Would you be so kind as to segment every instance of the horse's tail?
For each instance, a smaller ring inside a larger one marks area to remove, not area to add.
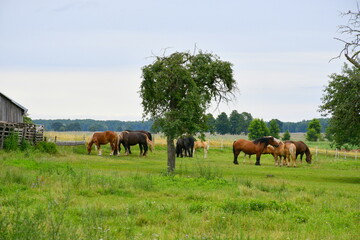
[[[206,142],[207,146],[206,144],[206,150],[209,150],[210,145],[210,141],[208,141]]]
[[[91,152],[91,148],[93,144],[93,142],[94,132],[92,135],[88,140],[86,144],[88,152],[89,155]]]
[[[146,134],[145,133],[146,139],[147,144],[150,146],[149,148],[151,152],[154,150],[154,145],[153,140],[152,142]]]

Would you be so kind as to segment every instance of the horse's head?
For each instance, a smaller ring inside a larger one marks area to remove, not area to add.
[[[312,154],[308,154],[307,156],[306,154],[306,162],[309,164],[311,164],[312,160]]]
[[[268,138],[268,143],[273,146],[276,147],[278,147],[281,142],[281,141],[275,138],[275,137],[270,136],[266,137]]]

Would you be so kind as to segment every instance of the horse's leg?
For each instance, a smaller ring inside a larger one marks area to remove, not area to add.
[[[139,143],[140,152],[140,156],[142,156],[143,152],[143,147],[141,143]]]
[[[261,153],[257,153],[256,156],[256,161],[255,165],[256,165],[260,166],[261,164],[260,163],[260,159]]]
[[[300,163],[302,163],[302,160],[304,153],[301,153],[300,156]]]
[[[98,143],[96,143],[96,144],[98,151],[98,155],[101,156],[102,154],[101,145]]]
[[[144,152],[143,156],[146,156],[148,151],[148,146],[146,142],[144,145]]]
[[[234,158],[233,163],[237,165],[239,164],[237,160],[239,153],[240,155],[241,150],[239,151],[240,150],[235,150],[233,149]]]
[[[114,153],[114,147],[112,142],[110,142],[111,150],[110,155],[111,157]]]

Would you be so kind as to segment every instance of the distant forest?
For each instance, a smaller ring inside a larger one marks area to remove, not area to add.
[[[41,119],[33,120],[34,123],[44,125],[46,131],[104,131],[109,130],[113,131],[136,130],[143,130],[155,132],[152,129],[153,121],[129,121],[107,120],[102,120],[82,119],[78,120],[62,119],[47,120]],[[307,132],[308,123],[312,120],[305,120],[298,122],[282,122],[277,120],[281,132],[285,132],[287,130],[294,133],[297,132]],[[322,131],[323,133],[328,125],[328,118],[319,118],[320,123],[322,127]]]

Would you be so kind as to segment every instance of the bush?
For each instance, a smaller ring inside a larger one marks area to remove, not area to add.
[[[40,142],[36,145],[36,149],[37,149],[41,152],[52,154],[54,154],[58,152],[58,150],[56,144],[51,142]]]
[[[3,146],[4,150],[9,151],[16,151],[18,148],[18,142],[19,138],[17,133],[13,132],[11,132],[4,140],[4,144]]]
[[[31,148],[32,148],[32,146],[29,141],[27,141],[23,139],[22,140],[20,143],[20,150],[23,151],[27,150]]]

